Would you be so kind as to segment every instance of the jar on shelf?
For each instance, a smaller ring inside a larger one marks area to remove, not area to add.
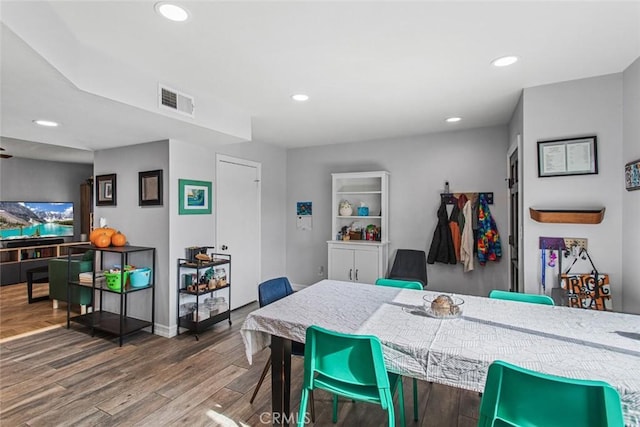
[[[224,312],[228,310],[228,305],[224,297],[216,297],[212,299],[214,300],[212,313],[212,315],[214,311],[216,314]]]
[[[216,281],[216,287],[223,287],[227,285],[227,274],[225,268],[221,267],[217,268],[216,268],[214,272],[214,276],[213,276]]]
[[[180,305],[179,310],[179,316],[182,317],[189,315],[195,311],[195,308],[196,304],[192,302],[188,302],[190,303],[185,303]]]

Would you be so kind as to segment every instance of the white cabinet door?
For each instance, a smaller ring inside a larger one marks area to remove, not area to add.
[[[329,279],[344,281],[353,281],[354,275],[354,252],[352,249],[332,248],[329,251],[331,259],[331,271],[329,271]]]
[[[354,250],[354,281],[362,283],[374,284],[379,276],[378,251],[362,250]]]
[[[332,247],[329,249],[330,265],[328,277],[329,279],[345,281],[350,281],[362,283],[374,284],[378,277],[382,277],[380,266],[380,248],[354,248]]]

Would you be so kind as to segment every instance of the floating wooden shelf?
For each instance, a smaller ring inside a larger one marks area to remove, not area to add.
[[[588,224],[598,224],[602,222],[604,216],[605,208],[572,209],[553,209],[529,208],[531,218],[537,222],[546,223],[565,223]]]

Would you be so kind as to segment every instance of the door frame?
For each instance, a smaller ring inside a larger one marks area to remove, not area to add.
[[[215,187],[216,191],[215,204],[215,213],[219,212],[220,207],[218,193],[219,195],[220,175],[220,169],[219,164],[223,162],[256,168],[258,177],[257,205],[258,215],[258,253],[257,260],[258,282],[256,286],[262,281],[262,237],[261,228],[262,224],[261,209],[262,178],[261,167],[261,163],[249,160],[216,153],[216,174],[216,178]],[[219,235],[218,231],[221,227],[220,220],[220,216],[216,214],[215,221],[215,244],[216,248],[220,248],[220,242],[218,242]]]
[[[518,206],[517,210],[518,220],[518,278],[517,282],[520,287],[520,291],[524,292],[524,261],[523,257],[524,251],[523,244],[524,240],[523,193],[523,157],[522,136],[517,132],[515,140],[508,149],[506,157],[507,171],[507,183],[510,175],[510,160],[515,151],[516,152],[518,165],[517,172],[518,178],[517,182],[518,188]],[[509,214],[507,215],[508,225],[508,230],[511,230],[511,221],[510,208],[511,198],[509,185],[507,185],[506,192],[507,197]],[[508,285],[510,290],[512,278],[511,268],[508,268]],[[511,245],[507,245],[509,253],[508,258],[510,263],[511,257]]]

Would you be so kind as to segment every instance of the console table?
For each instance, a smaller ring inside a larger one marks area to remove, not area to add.
[[[49,259],[67,256],[71,248],[78,245],[87,244],[84,242],[69,242],[65,243],[62,239],[52,239],[45,238],[41,239],[27,239],[24,241],[11,241],[4,243],[5,247],[0,248],[0,285],[8,285],[27,281],[27,272],[30,270],[40,268],[48,265]]]

